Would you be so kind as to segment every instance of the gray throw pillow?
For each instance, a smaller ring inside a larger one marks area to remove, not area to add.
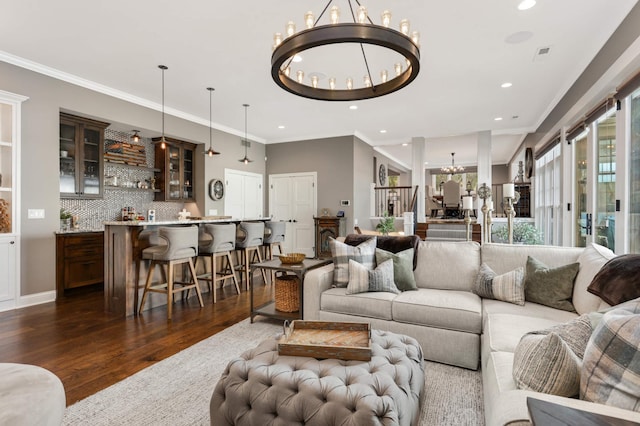
[[[353,260],[349,260],[349,282],[346,290],[346,294],[354,294],[366,292],[390,292],[398,295],[400,292],[394,283],[393,276],[393,261],[390,259],[380,264],[375,270],[369,270],[363,265]]]
[[[551,327],[547,329],[528,333],[524,335],[517,346],[514,354],[513,377],[518,388],[551,394],[572,397],[578,395],[580,388],[580,376],[583,356],[592,332],[589,316],[585,314],[568,322]]]
[[[417,286],[413,272],[413,265],[414,249],[412,248],[396,253],[394,253],[380,249],[376,249],[376,262],[378,265],[390,259],[393,261],[393,280],[400,291],[417,290]]]
[[[495,273],[486,263],[482,263],[476,281],[475,291],[480,297],[503,301],[519,305],[524,305],[525,301],[524,286],[524,267],[519,267],[514,270],[498,276]]]
[[[558,267],[551,268],[533,257],[529,256],[527,260],[525,278],[525,300],[531,302],[536,303],[571,312],[575,312],[575,308],[571,302],[573,291],[574,281],[580,266],[578,262]]]
[[[375,258],[376,238],[374,237],[362,243],[355,247],[345,244],[330,237],[329,241],[334,267],[334,286],[339,287],[347,287],[349,280],[349,260],[353,260],[364,265],[368,269],[374,269],[375,265]]]

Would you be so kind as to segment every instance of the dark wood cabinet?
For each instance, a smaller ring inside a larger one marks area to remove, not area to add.
[[[166,142],[164,150],[161,146],[160,138],[154,138],[155,146],[155,167],[160,170],[156,173],[156,188],[160,191],[155,193],[155,201],[164,201],[195,202],[195,196],[194,179],[195,175],[195,160],[194,155],[196,145],[191,143],[169,138],[165,138]]]
[[[60,198],[101,198],[103,194],[103,170],[104,132],[109,123],[107,123],[63,113],[60,113],[60,120],[59,150],[60,158]]]
[[[56,267],[57,271],[56,282],[57,293],[58,297],[63,296],[65,290],[104,282],[104,232],[87,232],[85,233],[74,233],[58,234],[56,238]]]
[[[336,238],[340,236],[345,236],[346,222],[345,218],[343,217],[321,216],[323,217],[314,217],[315,227],[315,252],[317,258],[327,258],[331,257],[331,252],[329,244],[329,238]]]
[[[520,195],[518,203],[514,205],[514,209],[516,213],[516,217],[531,217],[531,201],[530,184],[516,184],[515,189]]]

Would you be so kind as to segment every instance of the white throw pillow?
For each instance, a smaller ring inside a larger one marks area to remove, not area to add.
[[[605,263],[616,256],[611,250],[598,244],[592,243],[586,247],[577,260],[580,265],[580,268],[575,280],[572,299],[572,302],[578,314],[583,314],[599,310],[601,307],[601,299],[597,296],[588,292],[587,289],[594,277],[600,270]]]

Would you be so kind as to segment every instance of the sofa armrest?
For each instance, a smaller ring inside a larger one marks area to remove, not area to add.
[[[561,407],[566,407],[570,409],[577,409],[588,413],[610,417],[616,419],[640,423],[640,412],[636,412],[616,407],[587,401],[578,399],[569,398],[540,393],[535,395],[535,397],[528,397],[528,400],[534,400],[536,399],[553,403]],[[529,409],[531,412],[531,408],[529,405]],[[558,418],[562,418],[560,415]]]
[[[334,265],[330,264],[319,268],[311,270],[305,274],[303,286],[303,294],[304,320],[318,320],[319,316],[321,296],[321,293],[329,289],[333,284],[333,275]]]

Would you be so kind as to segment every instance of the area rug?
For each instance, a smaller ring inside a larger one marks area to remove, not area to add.
[[[64,425],[100,426],[127,425],[210,425],[209,402],[215,386],[227,363],[242,352],[256,346],[259,341],[282,333],[282,328],[272,322],[258,320],[252,324],[247,319],[212,336],[111,386],[68,407],[63,420]],[[428,362],[425,367],[425,396],[420,418],[420,425],[484,425],[481,376],[479,372]]]

